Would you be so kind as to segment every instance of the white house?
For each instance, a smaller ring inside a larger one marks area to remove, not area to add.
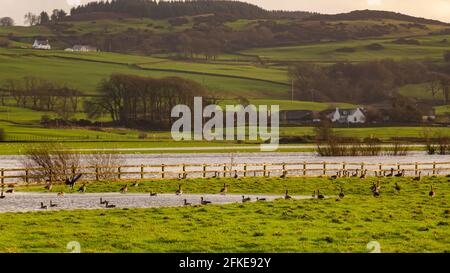
[[[71,48],[64,49],[66,50],[64,51],[68,51],[85,52],[96,52],[99,50],[95,47],[94,47],[87,45],[75,45]]]
[[[345,123],[365,123],[366,121],[366,117],[361,108],[357,107],[359,108],[353,109],[342,109],[336,108],[336,109],[330,116],[330,118],[332,122]]]
[[[32,48],[36,49],[51,50],[51,45],[50,45],[48,40],[35,40],[34,45],[33,43]]]

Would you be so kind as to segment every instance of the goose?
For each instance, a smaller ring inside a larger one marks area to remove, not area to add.
[[[71,189],[73,189],[77,181],[81,178],[82,174],[78,174],[77,176],[70,178],[66,178],[65,183],[66,185],[70,186]]]
[[[292,197],[288,194],[288,190],[286,188],[284,199],[287,200],[292,199]]]
[[[251,198],[249,197],[245,198],[245,196],[242,196],[242,201],[243,203],[248,202],[252,201],[251,200]]]
[[[188,199],[184,199],[184,206],[191,206],[191,203],[188,203],[187,200]]]
[[[339,198],[342,199],[346,196],[345,195],[343,191],[343,190],[342,186],[340,189]]]
[[[45,203],[41,202],[41,207],[39,208],[43,209],[47,209],[47,206],[43,204]]]
[[[401,188],[399,184],[396,182],[395,185],[395,190],[398,192],[400,192]]]
[[[217,178],[218,177],[217,172],[218,171],[215,171],[213,176],[211,177],[213,178]]]
[[[326,197],[324,195],[320,194],[320,192],[321,191],[317,190],[317,198],[319,199],[323,199]]]
[[[352,174],[352,177],[358,177],[359,170],[356,170],[356,172]]]
[[[432,197],[432,198],[436,196],[436,193],[434,189],[433,185],[431,185],[431,190],[430,188],[429,196]]]
[[[123,193],[127,193],[128,191],[128,184],[126,185],[120,189],[120,192]]]
[[[234,178],[236,179],[239,178],[237,170],[235,170]]]
[[[287,177],[287,171],[285,170],[283,170],[283,172],[281,176],[279,177],[283,179]]]
[[[11,194],[13,194],[15,192],[14,189],[8,189],[6,192],[6,193]]]
[[[422,171],[421,173],[421,171],[417,174],[419,175],[415,177],[414,176],[413,181],[421,181],[422,176],[421,178]]]
[[[87,189],[86,184],[84,184],[79,188],[78,192],[81,193],[85,193],[86,191],[86,187]]]
[[[50,200],[50,207],[57,207],[58,205],[54,203]]]
[[[116,205],[110,204],[109,203],[107,200],[105,204],[106,206],[104,207],[109,208],[116,208]]]
[[[152,197],[156,197],[157,195],[157,193],[155,192],[150,192],[150,196]]]
[[[379,197],[380,195],[380,191],[379,190],[375,190],[374,192],[373,190],[373,196],[375,197]]]
[[[45,189],[49,191],[51,191],[53,187],[52,183],[47,184],[44,188]]]
[[[361,172],[361,176],[358,178],[362,179],[365,179],[366,178],[367,170]]]
[[[187,179],[187,173],[183,173],[182,177],[183,181],[185,179]]]
[[[182,195],[183,193],[182,186],[180,183],[177,192],[176,190],[176,195]]]
[[[261,198],[257,197],[257,199],[256,197],[257,201],[266,201],[266,198]]]
[[[390,173],[384,176],[388,177],[392,177],[394,174],[394,168],[391,168]]]
[[[405,170],[403,169],[404,170],[400,171],[396,174],[395,173],[395,177],[403,177],[405,174]]]
[[[103,198],[100,198],[100,204],[103,205],[107,203],[109,201],[103,200]]]
[[[226,194],[228,191],[228,186],[225,182],[224,185],[220,192],[222,194]]]
[[[64,192],[60,192],[56,195],[59,197],[64,197],[65,195],[65,193]]]
[[[131,185],[134,187],[138,187],[139,185],[140,184],[136,181]]]
[[[207,201],[203,199],[205,198],[201,197],[201,205],[205,205],[213,203],[211,201]]]
[[[341,173],[337,172],[336,175],[334,175],[330,176],[330,179],[334,180],[338,178],[340,174]]]

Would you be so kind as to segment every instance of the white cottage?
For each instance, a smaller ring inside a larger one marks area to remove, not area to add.
[[[50,45],[48,40],[35,40],[34,45],[33,43],[32,48],[36,49],[51,50],[51,45]]]
[[[359,108],[353,109],[342,109],[336,108],[336,112],[335,110],[330,116],[330,118],[332,122],[345,123],[365,123],[366,121],[366,117],[361,108],[357,107]]]
[[[86,45],[75,45],[71,48],[68,48],[64,50],[66,51],[83,52],[97,52],[98,50],[97,48],[92,46]]]

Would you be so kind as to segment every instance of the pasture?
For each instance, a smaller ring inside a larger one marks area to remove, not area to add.
[[[217,193],[224,183],[229,183],[229,192],[248,194],[271,194],[282,197],[287,187],[290,195],[310,195],[317,190],[330,198],[323,200],[279,200],[271,202],[254,202],[241,204],[200,206],[169,208],[60,211],[59,212],[7,213],[0,217],[0,226],[2,233],[0,240],[0,252],[66,252],[66,244],[71,241],[80,241],[82,252],[368,252],[366,245],[373,240],[380,243],[382,252],[449,252],[450,239],[449,219],[449,177],[425,177],[420,183],[409,178],[384,178],[381,182],[381,197],[374,198],[369,190],[374,178],[363,180],[348,178],[331,181],[325,178],[251,178],[240,180],[227,179],[191,180],[183,181],[186,193]],[[146,192],[153,191],[173,193],[177,187],[177,181],[151,181],[139,186],[136,191]],[[117,191],[119,185],[111,186],[88,186],[88,191]],[[342,186],[346,196],[337,202],[336,196]],[[428,194],[431,184],[435,187],[436,197],[430,198]],[[401,186],[401,191],[395,190],[395,182]]]

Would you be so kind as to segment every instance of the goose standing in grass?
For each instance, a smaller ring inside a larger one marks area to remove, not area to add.
[[[187,202],[187,199],[184,199],[184,206],[191,206],[192,204]]]
[[[70,186],[71,190],[72,188],[73,190],[76,183],[82,176],[82,174],[78,174],[77,176],[70,178],[66,178],[65,184],[69,186]]]
[[[218,176],[217,171],[215,171],[213,176],[211,177],[213,178],[217,178]]]
[[[41,207],[39,208],[43,209],[47,209],[47,206],[43,204],[45,203],[41,202]]]
[[[224,195],[228,193],[228,186],[225,182],[224,185],[220,192],[220,193]]]
[[[403,169],[404,170],[400,171],[396,174],[395,173],[395,177],[403,177],[405,174],[405,170]]]
[[[87,188],[86,185],[87,184],[83,184],[79,189],[78,192],[81,193],[85,193]]]
[[[176,195],[182,195],[183,194],[182,185],[180,184],[179,183],[178,190],[176,190]]]
[[[57,207],[58,205],[54,203],[50,200],[50,207]]]
[[[286,189],[284,197],[285,200],[293,199],[292,198],[288,193],[288,190]]]
[[[421,177],[422,172],[421,171],[417,174],[419,175],[413,178],[413,181],[421,181],[422,175]]]
[[[334,175],[330,176],[330,179],[335,180],[340,176],[340,172],[338,172]]]
[[[134,187],[138,187],[139,185],[140,184],[136,181],[131,185]]]
[[[252,201],[251,200],[251,198],[249,197],[245,198],[245,196],[242,196],[242,201],[243,203],[248,202]]]
[[[261,198],[257,197],[256,200],[259,201],[266,201],[266,198]]]
[[[436,190],[435,192],[434,187],[435,186],[431,185],[431,190],[430,188],[429,196],[433,198],[434,197],[436,196]]]
[[[201,198],[201,205],[205,205],[213,203],[210,201],[205,200],[202,196]]]
[[[401,188],[399,184],[398,183],[397,181],[395,184],[395,190],[398,192],[402,191],[401,190]]]
[[[236,171],[235,169],[234,179],[238,179],[239,178],[238,173],[237,169]]]
[[[365,179],[367,174],[367,170],[363,170],[365,171],[362,171],[360,177],[358,178],[362,179]]]
[[[355,173],[352,174],[352,177],[358,177],[359,172],[358,168]]]
[[[321,191],[317,190],[317,198],[319,199],[323,199],[326,197],[324,195],[320,194],[320,192]]]
[[[283,170],[283,172],[281,176],[279,177],[282,179],[286,178],[287,176],[287,171],[285,170]]]
[[[394,174],[394,168],[391,168],[390,173],[384,176],[388,177],[392,177]]]
[[[128,191],[128,184],[126,185],[120,189],[120,192],[123,193],[127,193]]]
[[[342,199],[346,196],[345,195],[342,186],[340,189],[339,198]]]

